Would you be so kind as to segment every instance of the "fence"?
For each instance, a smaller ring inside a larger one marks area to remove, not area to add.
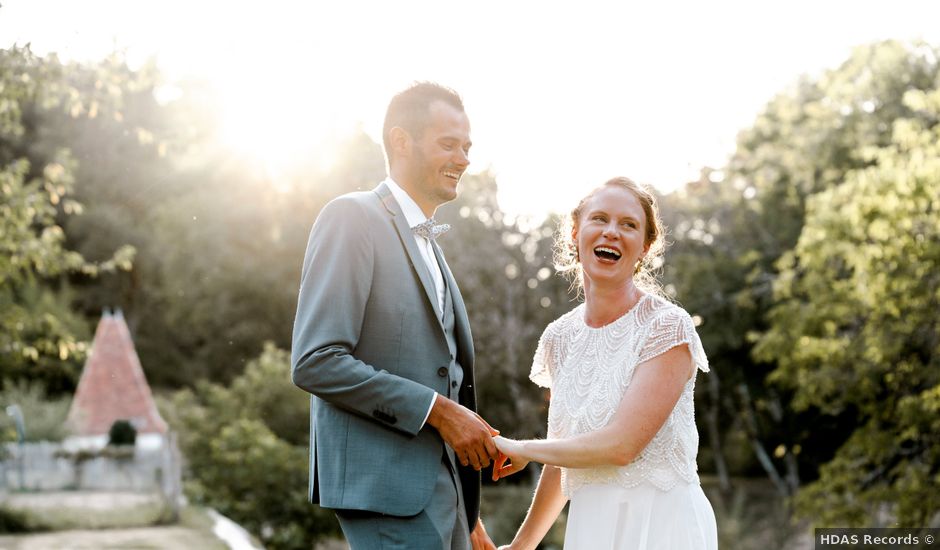
[[[170,433],[159,446],[136,446],[125,449],[77,450],[59,442],[5,443],[4,458],[0,463],[0,489],[31,491],[85,490],[116,491],[159,492],[170,502],[179,501],[181,466],[175,435]]]

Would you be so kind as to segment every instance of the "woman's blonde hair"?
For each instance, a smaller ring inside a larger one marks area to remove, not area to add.
[[[578,256],[577,244],[572,235],[574,229],[579,227],[581,215],[587,202],[600,190],[609,187],[619,187],[630,191],[640,202],[646,216],[644,245],[648,247],[648,252],[637,265],[634,275],[634,284],[645,292],[661,296],[663,293],[654,273],[661,265],[661,258],[665,249],[664,236],[664,229],[654,196],[648,188],[625,177],[616,177],[609,180],[586,195],[562,222],[556,234],[554,246],[554,267],[571,282],[571,289],[576,290],[579,296],[583,293],[583,271]]]

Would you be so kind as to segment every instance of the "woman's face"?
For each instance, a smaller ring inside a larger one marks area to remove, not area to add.
[[[585,204],[573,233],[574,240],[578,245],[579,257],[586,284],[609,286],[622,286],[632,279],[637,262],[645,255],[649,247],[645,244],[646,216],[640,201],[630,190],[617,186],[606,186],[595,192]]]

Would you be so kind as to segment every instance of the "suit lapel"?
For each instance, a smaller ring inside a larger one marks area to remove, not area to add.
[[[434,284],[425,262],[419,250],[412,231],[400,207],[385,183],[381,183],[374,191],[380,199],[391,217],[410,262],[424,289],[430,305],[435,313],[439,324],[443,333],[443,328],[440,324],[441,313]]]

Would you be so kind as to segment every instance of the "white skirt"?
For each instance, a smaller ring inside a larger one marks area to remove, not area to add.
[[[699,484],[681,485],[665,492],[646,484],[628,489],[614,484],[591,484],[578,489],[571,498],[565,537],[565,550],[717,550],[717,529],[713,509]]]

